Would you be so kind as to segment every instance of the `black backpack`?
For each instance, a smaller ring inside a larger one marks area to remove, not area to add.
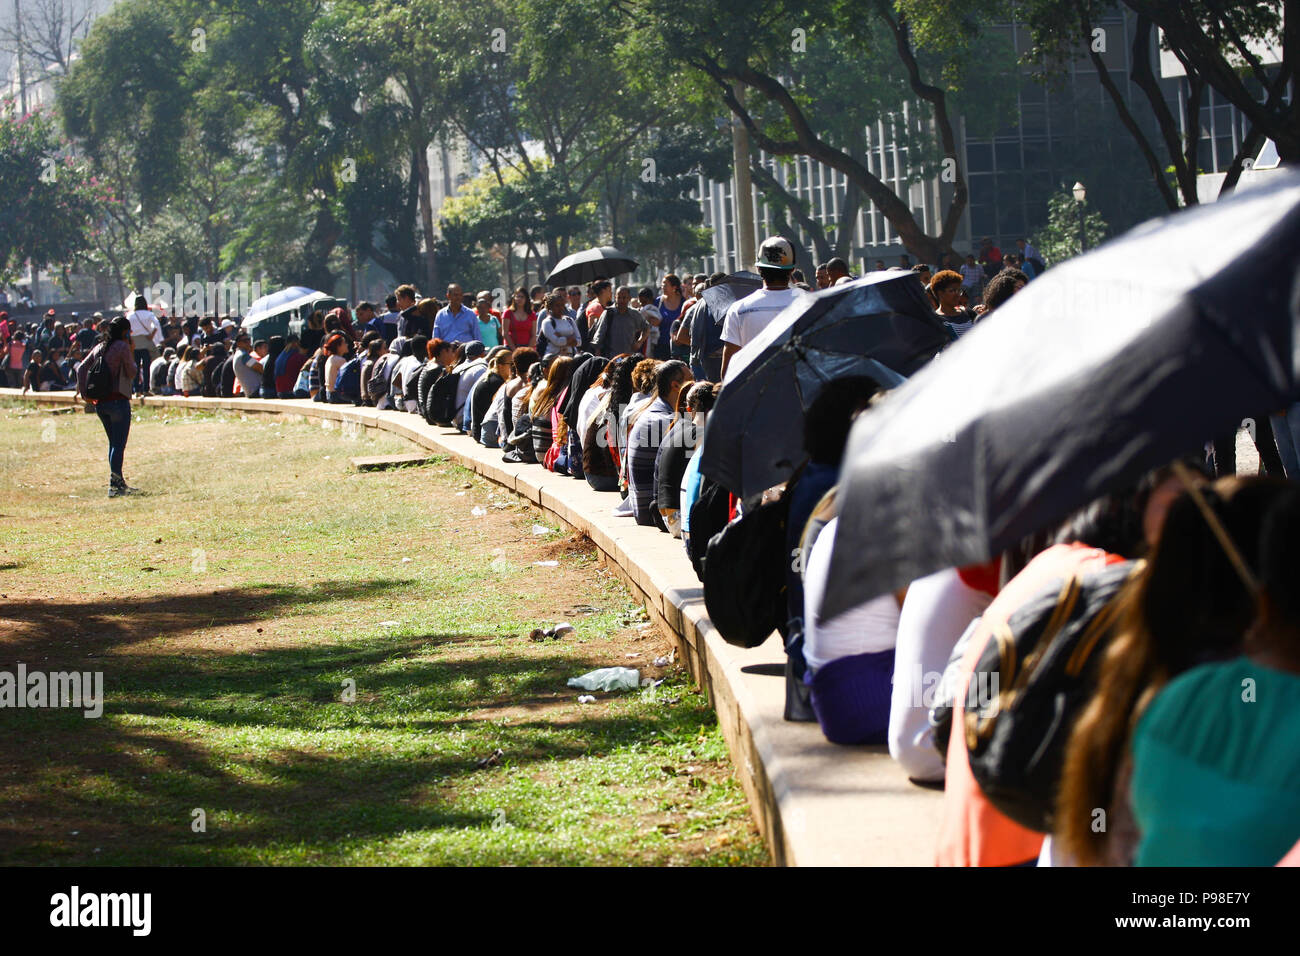
[[[536,464],[537,460],[531,438],[532,424],[532,419],[526,407],[516,420],[510,434],[503,439],[502,446],[505,450],[503,454],[503,461]]]
[[[729,524],[708,542],[703,580],[706,609],[713,624],[727,643],[746,648],[759,646],[787,621],[786,528],[789,512],[789,496],[783,494],[780,499],[751,509]],[[692,512],[692,539],[696,533]]]
[[[730,505],[729,494],[724,488],[708,477],[702,477],[698,495],[690,510],[690,536],[687,551],[698,578],[703,583],[708,546],[712,538],[726,526],[730,519]]]
[[[96,401],[106,399],[113,391],[113,378],[106,359],[107,346],[103,345],[97,347],[91,358],[83,394],[87,398]]]
[[[447,371],[433,383],[429,390],[426,406],[426,421],[435,425],[446,426],[451,424],[456,415],[456,400],[460,377],[459,373]]]
[[[235,372],[234,371],[234,356],[232,355],[223,362],[220,368],[219,387],[219,393],[221,397],[233,397],[234,393]]]
[[[333,392],[336,403],[350,402],[354,404],[361,404],[360,385],[360,368],[362,360],[358,355],[347,361],[340,369],[333,384]]]
[[[1065,748],[1075,719],[1095,689],[1096,669],[1119,615],[1120,603],[1116,598],[1141,566],[1139,562],[1124,562],[1090,575],[1072,577],[1024,604],[1003,626],[991,634],[969,683],[976,692],[997,694],[985,709],[971,705],[969,692],[963,715],[971,771],[985,796],[1002,813],[1023,826],[1039,832],[1051,832],[1057,787],[1063,765]]]
[[[433,385],[444,370],[437,363],[427,363],[419,369],[417,380],[417,405],[420,415],[431,424],[436,424],[428,419],[428,397]]]
[[[367,391],[369,399],[376,404],[386,394],[394,362],[390,354],[386,354],[376,361],[370,378],[367,383]]]

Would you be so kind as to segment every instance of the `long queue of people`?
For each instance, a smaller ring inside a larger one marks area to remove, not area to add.
[[[369,307],[314,317],[304,334],[254,343],[236,328],[228,356],[222,343],[187,343],[158,382],[183,393],[260,395],[370,405],[456,428],[509,461],[535,465],[609,494],[613,514],[679,538],[711,599],[761,603],[744,574],[778,582],[778,622],[786,654],[786,718],[814,722],[833,744],[881,744],[917,786],[944,788],[936,862],[947,865],[1271,865],[1295,856],[1300,823],[1300,486],[1282,477],[1240,477],[1197,456],[1158,469],[986,564],[940,571],[829,619],[819,614],[836,540],[838,487],[847,438],[856,417],[890,396],[866,375],[833,379],[812,400],[804,421],[805,460],[785,485],[743,502],[701,473],[699,451],[734,357],[804,290],[787,240],[771,237],[760,247],[761,288],[731,304],[720,320],[698,304],[700,293],[726,276],[665,276],[658,297],[598,278],[574,299],[572,289],[518,290],[501,314],[483,294],[469,308],[455,285],[442,303],[399,286],[383,313]],[[961,272],[915,268],[954,339],[988,318],[1030,278],[1005,264],[980,291],[982,302],[964,304]],[[132,322],[120,315],[106,329],[115,391],[97,405],[110,441],[110,495],[131,493],[120,475],[135,362]],[[772,513],[780,517],[739,562],[715,560],[745,527]],[[819,288],[853,279],[844,263],[832,260],[816,275]],[[78,388],[86,394],[89,360],[79,367]]]

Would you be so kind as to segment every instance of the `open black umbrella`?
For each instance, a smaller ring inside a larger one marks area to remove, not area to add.
[[[1122,238],[1045,273],[854,425],[844,463],[838,528],[822,613],[832,616],[931,572],[988,559],[1101,495],[1128,486],[1148,470],[1195,449],[1211,436],[1235,429],[1245,416],[1282,409],[1297,399],[1299,373],[1300,282],[1300,173],[1287,171],[1271,183],[1138,227]]]
[[[915,274],[880,272],[858,281],[799,297],[772,321],[759,336],[732,357],[725,384],[706,427],[700,471],[744,498],[787,480],[803,458],[804,414],[826,382],[846,375],[869,375],[888,388],[897,385],[951,341],[941,321],[934,314]]]
[[[562,259],[547,277],[545,284],[549,287],[590,282],[599,277],[609,278],[634,271],[639,264],[628,255],[612,247],[598,247],[574,253]]]
[[[762,287],[762,278],[756,273],[741,270],[728,276],[718,284],[703,291],[700,296],[708,307],[709,313],[716,323],[720,324],[730,305]]]

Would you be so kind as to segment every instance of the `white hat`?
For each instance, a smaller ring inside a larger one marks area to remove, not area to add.
[[[234,327],[235,324],[232,319],[226,318],[222,320],[221,325],[222,328],[227,328]]]

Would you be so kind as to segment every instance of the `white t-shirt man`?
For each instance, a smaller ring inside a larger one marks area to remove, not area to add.
[[[257,359],[249,350],[242,348],[237,348],[234,355],[233,370],[240,383],[243,395],[247,397],[256,397],[260,389],[263,374],[253,366],[259,364]]]
[[[759,335],[779,312],[803,294],[802,290],[792,287],[777,290],[762,288],[735,302],[728,308],[723,320],[722,341],[741,349]]]

